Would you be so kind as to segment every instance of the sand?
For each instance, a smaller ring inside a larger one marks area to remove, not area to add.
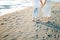
[[[18,10],[14,12],[1,16],[0,17],[0,40],[60,40],[60,17],[59,19],[60,15],[59,12],[60,14],[60,5],[59,7],[60,3],[53,3],[52,6],[52,12],[51,10],[52,15],[49,22],[47,23],[41,21],[37,21],[35,22],[31,21],[32,17],[32,12],[33,8],[32,7],[28,7],[22,10]],[[57,6],[56,7],[56,5],[57,5]]]

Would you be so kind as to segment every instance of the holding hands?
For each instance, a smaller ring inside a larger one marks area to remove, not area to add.
[[[44,0],[44,4],[42,0],[40,0],[42,7],[41,5],[42,9],[46,3],[46,0]]]

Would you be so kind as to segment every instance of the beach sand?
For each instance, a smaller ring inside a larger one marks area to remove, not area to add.
[[[0,17],[0,40],[60,40],[60,3],[52,3],[52,10],[51,11],[52,15],[49,22],[47,23],[40,21],[33,22],[31,19],[32,19],[32,15],[33,9],[32,7],[28,7],[22,10],[18,10],[14,12],[1,16]],[[39,13],[40,13],[40,12],[39,11]],[[41,17],[41,19],[42,19],[42,18]]]

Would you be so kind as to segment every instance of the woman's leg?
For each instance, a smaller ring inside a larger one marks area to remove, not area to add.
[[[32,16],[33,19],[31,20],[34,20],[38,18],[38,8],[34,8]]]

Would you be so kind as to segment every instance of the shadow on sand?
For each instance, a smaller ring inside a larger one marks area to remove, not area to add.
[[[41,24],[42,25],[46,25],[44,26],[50,27],[55,29],[60,30],[60,25],[59,25],[55,23],[53,23],[49,21],[47,23],[40,21],[36,21],[36,25]]]

